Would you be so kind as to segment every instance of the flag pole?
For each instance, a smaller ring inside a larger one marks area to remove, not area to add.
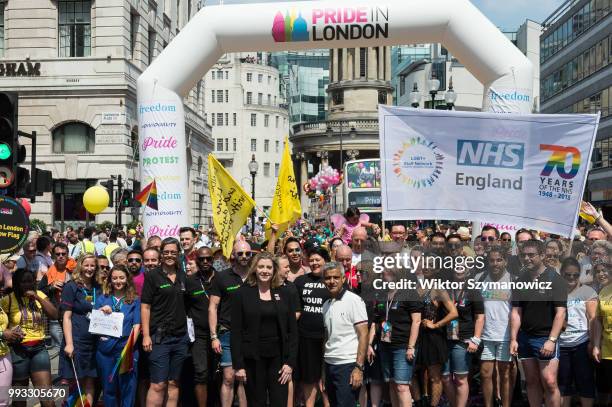
[[[83,395],[80,386],[73,358],[70,358],[73,370],[76,383],[78,392],[79,394],[79,399],[81,403],[81,407],[85,407],[83,400]]]

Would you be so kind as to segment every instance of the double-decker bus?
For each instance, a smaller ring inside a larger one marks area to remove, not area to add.
[[[360,209],[361,213],[368,213],[371,222],[382,225],[382,216],[380,159],[360,159],[345,162],[344,167],[344,203],[345,209],[349,206],[354,206]]]

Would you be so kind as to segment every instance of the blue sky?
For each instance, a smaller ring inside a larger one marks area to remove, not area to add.
[[[491,21],[503,30],[508,31],[515,31],[527,18],[537,22],[541,22],[563,3],[563,0],[471,0]],[[224,0],[225,4],[249,3],[264,2],[279,2],[275,0]],[[219,4],[219,0],[205,0],[206,5],[214,5]],[[407,6],[409,6],[409,0],[407,0]]]

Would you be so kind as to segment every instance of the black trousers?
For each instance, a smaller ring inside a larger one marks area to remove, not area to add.
[[[279,372],[282,366],[282,361],[280,356],[269,358],[261,357],[259,360],[245,359],[246,380],[245,389],[247,401],[249,407],[266,407],[269,399],[269,407],[286,407],[288,398],[288,384],[281,385],[278,380],[280,376]]]

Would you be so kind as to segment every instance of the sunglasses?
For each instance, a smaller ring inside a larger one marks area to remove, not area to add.
[[[501,240],[505,242],[509,242],[513,239],[509,238],[502,238]]]
[[[215,259],[214,258],[213,256],[204,256],[200,257],[197,257],[198,261],[202,261],[202,262],[206,261],[211,262]]]
[[[239,257],[251,257],[252,253],[250,252],[236,252],[236,256]]]
[[[53,254],[57,257],[65,257],[69,254],[66,252],[57,252]]]
[[[139,258],[129,258],[127,259],[128,263],[140,263],[143,261]]]
[[[103,270],[110,270],[110,266],[102,265],[100,265],[99,268]]]
[[[578,273],[564,273],[564,277],[567,279],[575,279],[579,278],[580,274]]]
[[[492,236],[487,236],[489,237],[481,237],[480,240],[484,242],[487,241],[491,242],[496,240],[496,238]]]

